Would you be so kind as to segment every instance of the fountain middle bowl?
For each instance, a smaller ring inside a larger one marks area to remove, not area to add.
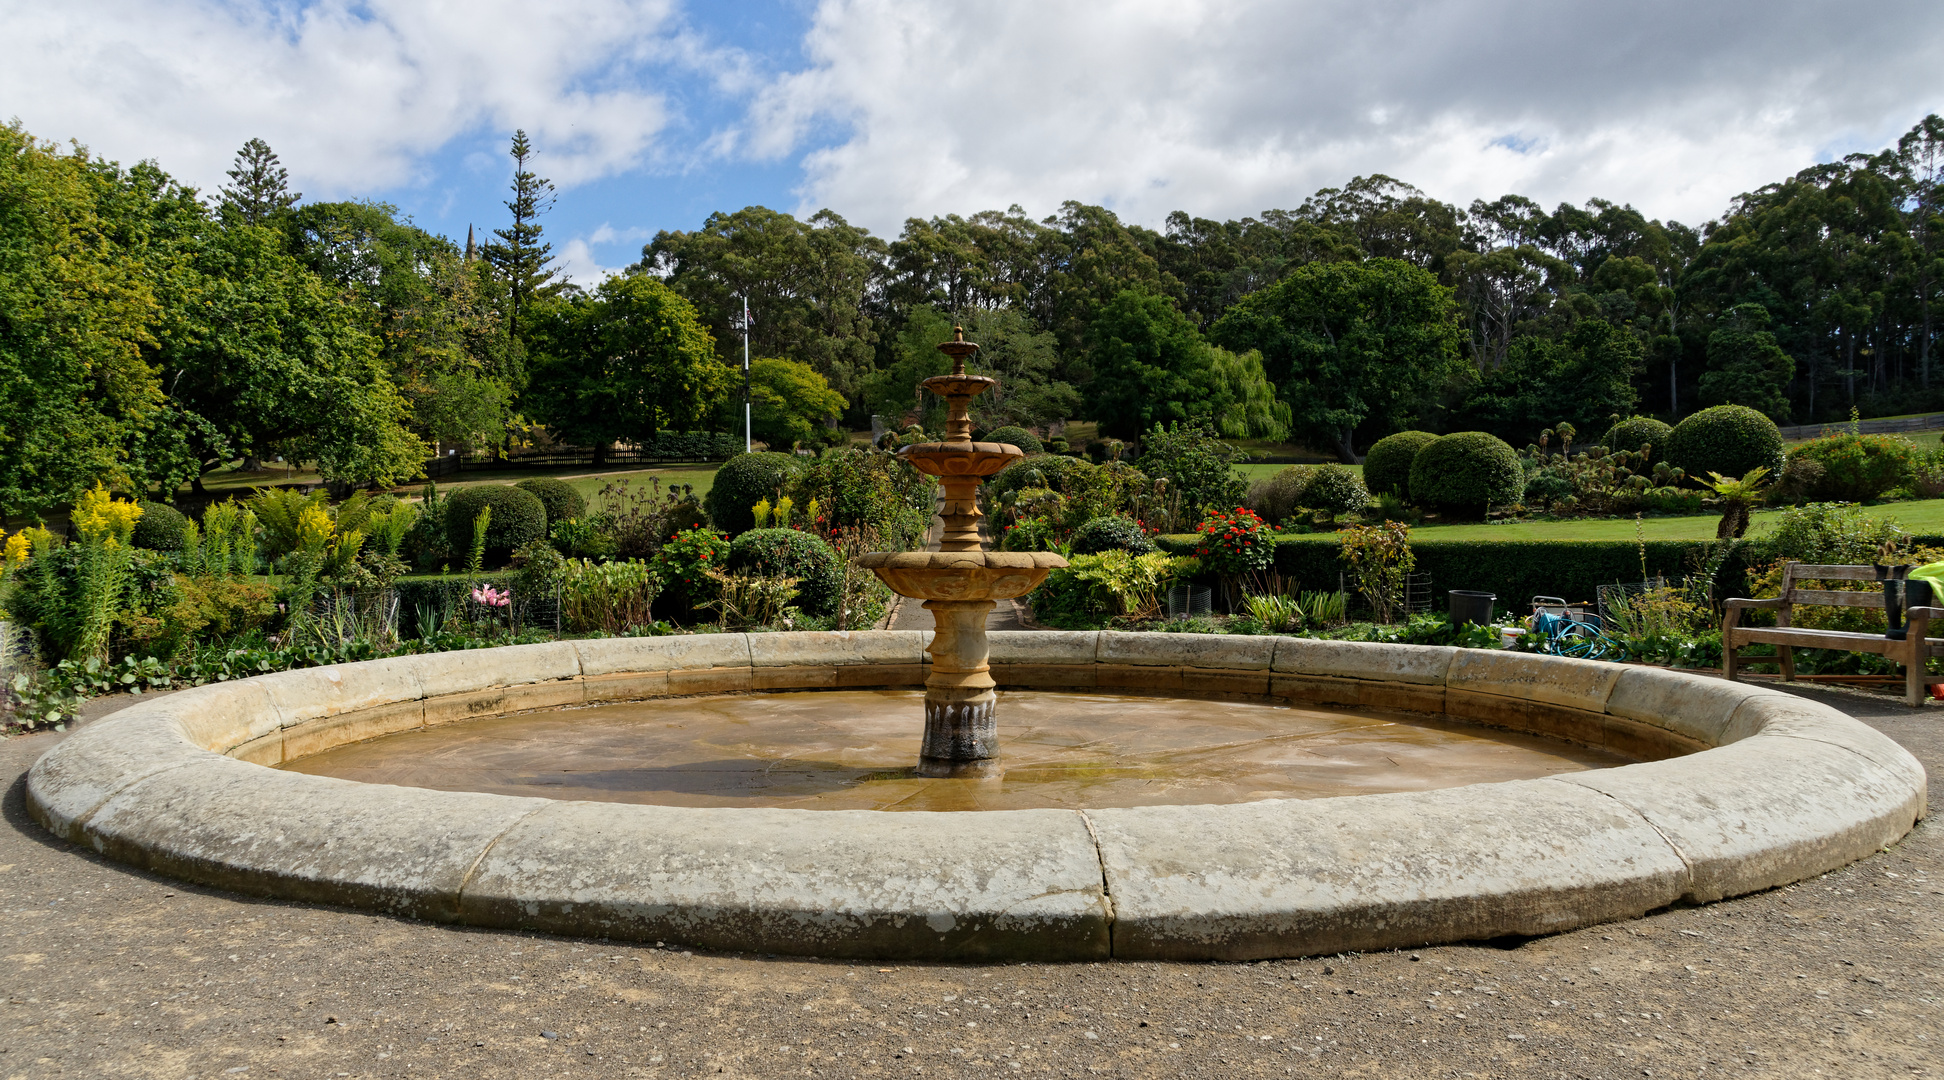
[[[858,558],[858,565],[871,570],[898,594],[915,598],[946,600],[997,600],[1021,597],[1039,585],[1051,570],[1067,566],[1066,561],[1055,553],[1045,552],[940,551],[926,552],[869,553]]]

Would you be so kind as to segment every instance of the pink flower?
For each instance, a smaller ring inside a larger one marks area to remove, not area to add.
[[[509,606],[511,598],[510,590],[498,590],[489,584],[475,588],[471,594],[473,600],[483,605],[503,608]]]

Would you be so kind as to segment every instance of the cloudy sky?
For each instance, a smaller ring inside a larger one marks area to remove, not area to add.
[[[307,198],[373,198],[397,204],[425,227],[452,235],[503,225],[507,135],[524,126],[561,195],[543,225],[579,280],[628,264],[657,229],[694,228],[712,211],[757,203],[807,213],[826,206],[887,236],[907,217],[1019,205],[1043,215],[1068,198],[1108,205],[1128,220],[1157,226],[1172,209],[1225,218],[1296,205],[1317,188],[1382,171],[1459,204],[1516,191],[1550,204],[1602,196],[1692,224],[1718,216],[1733,195],[1852,151],[1882,149],[1925,113],[1944,110],[1944,5],[1932,0],[1635,0],[1631,2],[1360,0],[748,0],[549,0],[0,0],[0,110],[43,138],[78,141],[124,163],[152,157],[181,179],[212,191],[246,138],[269,140]]]

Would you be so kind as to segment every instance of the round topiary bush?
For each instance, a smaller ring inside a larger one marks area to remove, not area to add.
[[[1409,496],[1411,467],[1417,453],[1424,447],[1438,438],[1434,433],[1413,430],[1395,433],[1377,441],[1370,449],[1364,460],[1363,481],[1367,492],[1374,494],[1396,493],[1401,496]]]
[[[1017,426],[1005,426],[986,434],[982,441],[1004,443],[1016,446],[1029,455],[1037,455],[1044,452],[1042,444],[1038,438],[1030,432]]]
[[[1602,444],[1609,452],[1637,453],[1645,446],[1650,448],[1645,464],[1651,466],[1665,457],[1673,427],[1650,417],[1635,416],[1616,423],[1605,435]]]
[[[1410,497],[1420,504],[1471,513],[1482,513],[1490,506],[1518,503],[1524,491],[1524,474],[1517,453],[1505,442],[1486,432],[1460,432],[1440,437],[1422,447],[1414,458],[1410,475]]]
[[[1710,472],[1737,479],[1757,467],[1769,468],[1771,479],[1783,469],[1785,454],[1783,439],[1776,424],[1764,414],[1746,406],[1722,405],[1698,411],[1677,424],[1669,437],[1665,461],[1683,470],[1692,483],[1707,479]]]
[[[842,571],[840,557],[825,541],[813,534],[789,528],[751,529],[736,537],[731,544],[727,567],[733,572],[797,578],[798,594],[793,604],[806,614],[818,617],[833,616],[841,599]]]
[[[1070,550],[1075,554],[1093,555],[1112,550],[1121,550],[1136,554],[1146,554],[1155,550],[1155,545],[1138,523],[1132,519],[1121,515],[1111,515],[1093,518],[1075,530],[1070,540]]]
[[[446,523],[448,542],[457,559],[464,562],[471,550],[473,539],[473,523],[483,508],[492,508],[486,536],[487,561],[496,565],[503,562],[512,550],[530,541],[545,538],[547,530],[547,515],[543,504],[533,494],[510,485],[483,484],[459,489],[447,500]]]
[[[1303,494],[1301,505],[1327,512],[1333,517],[1362,510],[1370,500],[1363,479],[1349,469],[1337,464],[1329,464],[1316,469]]]
[[[733,535],[751,530],[754,526],[752,508],[759,502],[767,500],[774,503],[779,493],[801,474],[804,468],[803,461],[794,455],[772,452],[755,452],[735,455],[727,460],[716,472],[713,486],[705,498],[705,508],[715,528]]]
[[[1075,490],[1076,486],[1084,485],[1087,474],[1097,471],[1100,467],[1083,459],[1053,455],[1042,455],[1013,462],[987,481],[983,488],[986,497],[995,502],[1007,492],[1029,488],[1044,487],[1063,492]]]
[[[139,503],[142,513],[134,528],[132,542],[135,547],[167,552],[180,552],[187,546],[189,522],[187,517],[168,504],[144,500]]]
[[[560,479],[549,477],[536,477],[520,481],[514,486],[537,497],[544,507],[549,529],[554,523],[582,517],[586,511],[586,502],[582,495],[570,485]]]

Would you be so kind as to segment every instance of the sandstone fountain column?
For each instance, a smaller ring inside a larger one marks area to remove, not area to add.
[[[953,373],[924,380],[923,387],[947,399],[947,441],[906,447],[899,451],[919,471],[938,477],[943,491],[943,537],[938,552],[871,553],[859,559],[900,596],[923,599],[935,618],[935,635],[929,650],[934,662],[926,684],[925,732],[919,769],[922,775],[945,776],[979,772],[998,757],[994,683],[989,671],[986,620],[997,600],[1024,596],[1052,570],[1067,565],[1058,555],[1044,552],[985,552],[979,534],[978,485],[1024,454],[1013,445],[971,441],[970,401],[999,383],[993,378],[965,373],[965,361],[979,349],[955,327],[954,339],[937,346],[953,360]]]

